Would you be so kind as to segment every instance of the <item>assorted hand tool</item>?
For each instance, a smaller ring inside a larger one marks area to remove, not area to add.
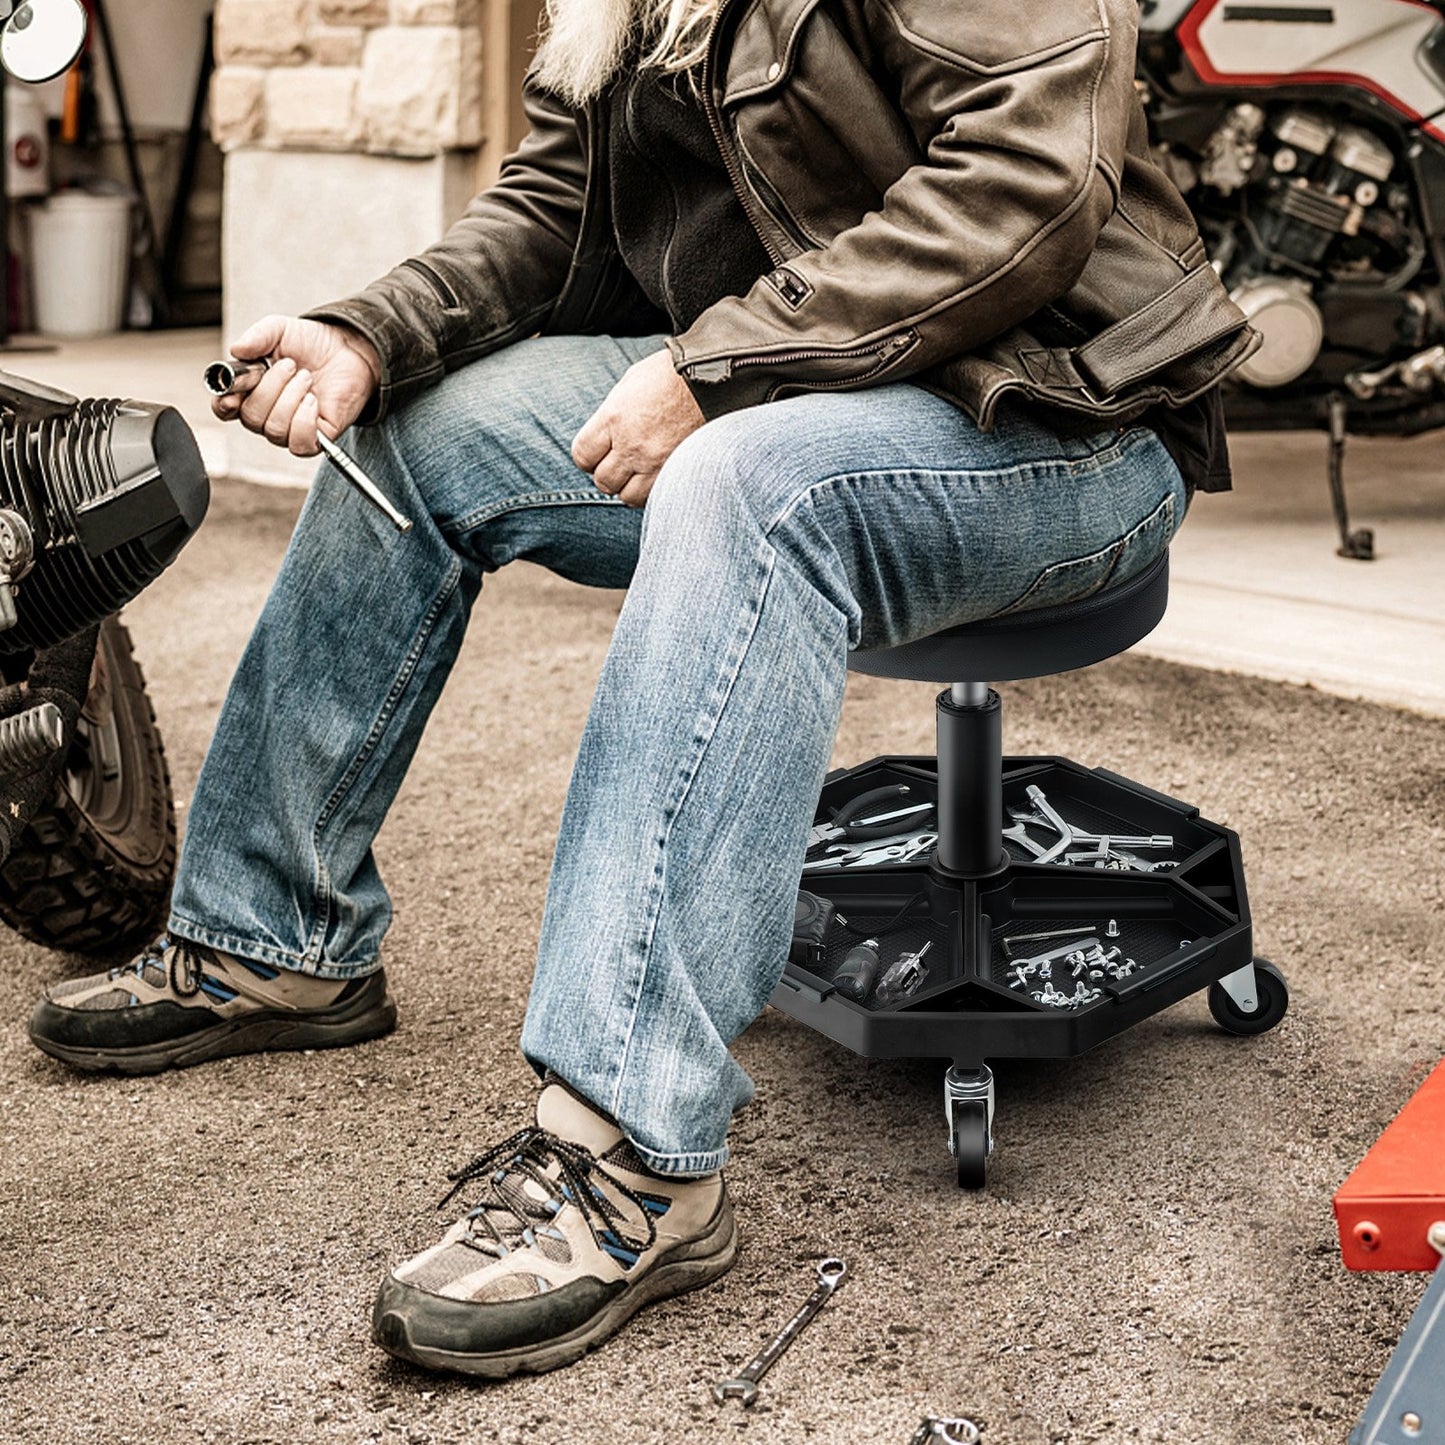
[[[889,967],[878,984],[874,996],[875,1003],[882,1007],[887,1007],[917,992],[929,972],[928,965],[922,962],[923,956],[933,947],[931,940],[915,951],[905,953]]]
[[[1139,971],[1142,965],[1122,952],[1119,920],[1110,917],[1105,924],[1085,924],[1010,935],[1001,940],[1010,987],[1026,992],[1034,1002],[1058,1009],[1078,1009],[1102,1000],[1104,980],[1119,981]],[[898,864],[926,857],[939,841],[934,830],[936,805],[930,800],[913,801],[909,784],[895,784],[868,790],[849,800],[828,820],[811,828],[803,874]],[[1003,834],[1039,863],[1150,872],[1174,867],[1173,859],[1143,859],[1136,850],[1170,850],[1176,846],[1173,834],[1092,833],[1065,818],[1036,784],[1026,788],[1030,810],[1012,809]],[[924,959],[931,942],[883,967],[876,938],[870,937],[851,948],[831,980],[838,995],[885,1009],[916,993],[929,973]],[[1054,969],[1072,979],[1072,993],[1059,986]]]
[[[1176,845],[1173,836],[1160,834],[1136,835],[1091,833],[1070,823],[1052,806],[1041,788],[1032,784],[1025,790],[1033,810],[1010,809],[1012,824],[1003,829],[1003,836],[1023,848],[1036,863],[1082,866],[1090,865],[1096,868],[1152,872],[1171,868],[1175,865],[1169,860],[1148,860],[1137,856],[1136,849],[1156,850],[1171,849]],[[1030,828],[1050,831],[1054,838],[1042,843],[1031,835]]]
[[[810,831],[804,873],[894,865],[926,858],[937,844],[933,801],[908,802],[913,790],[905,783],[876,788],[852,799],[828,822],[816,824]],[[1142,858],[1137,850],[1166,850],[1176,846],[1172,834],[1107,834],[1091,832],[1066,820],[1036,784],[1026,789],[1030,810],[1010,809],[1011,824],[1003,828],[1003,836],[1023,849],[1037,863],[1149,872],[1173,868],[1173,860]],[[1035,830],[1050,835],[1044,838],[1035,837]]]
[[[318,426],[317,441],[321,451],[351,485],[402,533],[410,531],[413,523],[395,507],[380,488],[350,454],[333,441]],[[270,361],[264,358],[258,361],[244,362],[232,359],[214,362],[206,368],[204,376],[205,385],[212,396],[242,395],[251,390],[270,367]]]
[[[856,1002],[862,1003],[871,991],[880,968],[879,939],[871,938],[855,946],[846,956],[832,980],[835,989]]]
[[[978,1426],[971,1420],[961,1417],[941,1417],[930,1414],[924,1416],[908,1445],[979,1445],[981,1434]]]
[[[846,1263],[839,1257],[827,1257],[817,1265],[818,1284],[803,1305],[781,1330],[736,1377],[719,1380],[712,1388],[713,1397],[720,1405],[730,1399],[740,1399],[744,1407],[751,1407],[756,1401],[761,1379],[826,1303],[841,1285],[847,1273]]]
[[[1073,938],[1094,933],[1098,931],[1094,925],[1079,926],[1035,933],[1010,935],[1002,940],[1002,949],[1006,958],[1012,959],[1019,950],[1016,946],[1025,943],[1031,943],[1058,938]]]
[[[803,873],[817,872],[824,869],[873,867],[909,861],[926,855],[937,843],[937,834],[933,832],[920,832],[898,836],[869,846],[856,844],[832,846],[816,859],[804,863]]]
[[[804,873],[841,868],[871,867],[906,861],[923,856],[937,844],[937,833],[926,829],[936,808],[932,800],[910,801],[913,790],[908,784],[895,784],[871,790],[851,799],[829,822],[817,824],[810,830]]]
[[[792,938],[789,950],[789,960],[807,969],[815,969],[823,963],[827,937],[835,920],[841,923],[846,922],[837,914],[832,902],[808,891],[800,889],[797,896]]]

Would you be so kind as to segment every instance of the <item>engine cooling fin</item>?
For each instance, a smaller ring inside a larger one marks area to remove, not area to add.
[[[0,507],[23,519],[34,539],[34,560],[12,580],[16,621],[0,633],[0,654],[52,646],[119,610],[159,576],[199,527],[209,503],[209,481],[192,431],[175,408],[115,399],[82,400],[65,414],[25,420],[9,416],[0,423]]]

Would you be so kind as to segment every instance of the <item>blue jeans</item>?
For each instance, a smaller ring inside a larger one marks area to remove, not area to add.
[[[753,1090],[728,1045],[761,1012],[785,964],[805,843],[840,717],[849,649],[898,643],[962,621],[1073,599],[1133,574],[1161,553],[1184,515],[1185,488],[1161,441],[1147,428],[1065,440],[1015,410],[985,434],[953,406],[912,385],[796,397],[713,420],[675,450],[640,513],[604,494],[570,461],[570,440],[625,369],[662,340],[562,337],[527,340],[469,366],[347,444],[416,527],[402,537],[324,464],[233,682],[192,802],[170,925],[177,935],[258,961],[337,979],[374,971],[392,911],[371,848],[460,646],[485,573],[523,557],[586,585],[629,588],[593,700],[561,821],[521,1048],[615,1117],[653,1170],[692,1175],[721,1167],[730,1117]]]

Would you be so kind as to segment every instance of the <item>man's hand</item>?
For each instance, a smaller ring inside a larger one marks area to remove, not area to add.
[[[239,360],[271,359],[270,369],[246,395],[219,397],[213,403],[213,412],[223,421],[239,419],[243,426],[299,456],[315,456],[319,451],[316,435],[319,426],[334,440],[357,419],[381,381],[382,365],[374,346],[357,332],[329,323],[270,315],[254,324],[232,344],[232,354]]]
[[[661,467],[681,441],[704,424],[705,419],[685,381],[675,372],[669,351],[663,350],[630,366],[576,437],[571,448],[576,466],[592,474],[597,487],[635,508],[644,506]]]

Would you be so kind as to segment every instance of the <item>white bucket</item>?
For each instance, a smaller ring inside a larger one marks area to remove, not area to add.
[[[132,203],[129,197],[68,192],[55,196],[31,212],[32,268],[37,331],[55,337],[82,338],[109,334],[121,329],[124,315],[131,244]]]

